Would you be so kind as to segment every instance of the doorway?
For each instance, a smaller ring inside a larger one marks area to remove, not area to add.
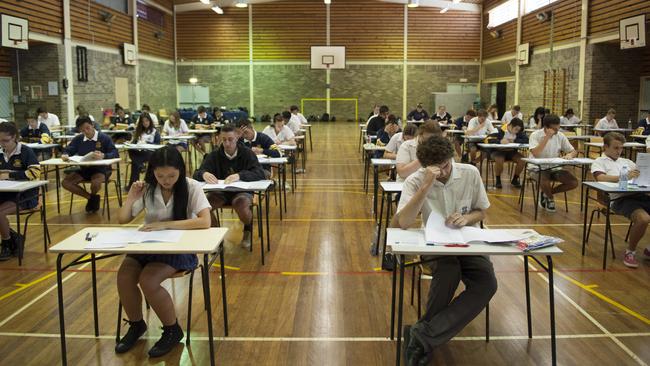
[[[498,110],[498,118],[501,119],[506,110],[506,103],[507,83],[505,82],[500,82],[496,84],[496,103]]]

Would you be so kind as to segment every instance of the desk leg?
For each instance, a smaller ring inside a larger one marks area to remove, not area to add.
[[[262,197],[262,192],[258,192],[259,201],[258,212],[258,219],[260,243],[262,265],[264,265],[265,261],[264,248],[264,234],[262,218],[262,201],[261,203]],[[252,251],[252,246],[251,249]]]
[[[368,154],[364,151],[364,158],[365,156],[364,165],[364,178],[363,176],[364,182],[364,188],[366,195],[368,192],[368,173],[370,162],[370,161],[366,155]]]
[[[16,232],[20,235],[22,235],[22,232],[20,224],[20,204],[21,198],[20,200],[21,193],[17,193],[15,197],[16,215]],[[18,261],[20,267],[22,264],[23,255],[25,243],[24,237],[21,245],[17,248],[18,252]]]
[[[269,207],[269,203],[270,197],[268,189],[265,194],[265,201],[266,199],[265,206],[266,227],[267,235],[266,234],[267,247],[267,251],[271,252],[270,251],[270,234],[269,211],[270,211]]]
[[[584,165],[581,165],[581,182],[580,181],[581,187],[581,191],[580,195],[582,199],[584,191],[584,186],[582,183],[583,181],[584,183],[586,172],[586,165],[582,164]],[[582,212],[583,206],[583,202],[581,198],[580,207],[580,212]]]
[[[526,302],[527,320],[528,338],[532,338],[532,319],[530,299],[529,271],[529,257],[524,255],[524,268],[525,280]]]
[[[283,193],[282,193],[284,196],[284,211],[286,215],[287,210],[287,206],[286,187],[286,179],[287,179],[286,175],[286,171],[287,167],[286,164],[283,164],[282,167],[282,177]]]
[[[221,284],[222,290],[222,304],[223,308],[224,326],[224,336],[228,337],[228,326],[227,307],[226,286],[224,258],[224,249],[222,245],[219,255],[220,257]]]
[[[403,304],[404,280],[405,260],[405,256],[400,254],[399,259],[400,275],[400,279],[398,301],[398,307],[397,330],[397,338],[396,361],[396,366],[400,366],[401,352],[402,325],[403,315]]]
[[[373,185],[374,183],[373,192],[373,210],[374,218],[377,219],[377,205],[378,185],[378,174],[379,174],[378,170],[378,166],[375,165],[373,168]]]
[[[584,206],[585,209],[584,214],[583,228],[582,241],[582,256],[586,255],[585,254],[586,244],[587,221],[588,210],[589,196],[589,188],[587,185],[586,193],[584,197],[585,201]]]
[[[278,187],[277,185],[280,200],[279,205],[280,220],[282,221],[283,219],[283,203],[282,190],[283,186],[282,181],[281,164],[277,167],[278,173]],[[271,168],[271,171],[273,171],[273,168]],[[276,203],[277,205],[277,200]]]
[[[549,295],[550,317],[551,339],[552,365],[555,366],[557,362],[556,351],[556,337],[555,320],[554,297],[554,291],[553,268],[552,256],[547,256],[548,271],[549,285]]]
[[[60,176],[59,167],[57,164],[55,167],[55,172],[56,180],[55,185],[56,189],[57,205],[57,213],[61,214],[60,213]]]
[[[396,291],[396,285],[397,271],[397,267],[393,265],[392,276],[392,281],[391,304],[391,314],[390,335],[390,339],[394,341],[395,319],[395,313]]]
[[[43,202],[41,209],[41,215],[43,224],[44,246],[44,252],[47,252],[48,248],[48,243],[51,243],[51,240],[49,238],[49,230],[47,224],[47,216],[46,203],[45,205],[46,200],[46,196],[47,186],[42,186],[42,190]]]
[[[389,227],[391,215],[392,215],[392,193],[388,192],[390,193],[387,193],[387,201],[386,218],[385,225],[386,229]],[[382,253],[382,257],[384,255],[386,251],[387,239],[387,233],[384,237]]]
[[[209,337],[210,361],[210,365],[214,365],[214,341],[212,323],[212,310],[210,294],[209,275],[209,263],[208,254],[204,254],[204,264],[202,269],[203,281],[202,280],[203,285],[204,299],[207,310],[207,322]],[[222,264],[222,272],[223,270],[223,262]]]
[[[309,127],[308,129],[309,137],[310,147],[310,151],[313,152],[313,148],[312,135],[312,127]]]
[[[522,186],[520,190],[519,205],[520,203],[520,212],[523,212],[523,206],[524,202],[526,185],[527,173],[527,163],[523,171],[523,175],[522,182],[523,182]]]
[[[537,186],[535,199],[534,204],[534,218],[535,222],[537,220],[538,210],[538,203],[540,199],[542,193],[541,186],[541,182],[542,170],[541,168],[538,172],[537,181]]]
[[[121,179],[120,181],[121,175],[120,165],[118,162],[117,167],[117,180],[116,178],[117,186],[117,192],[118,203],[121,208],[123,200],[122,193],[122,188]]]
[[[105,180],[104,184],[105,196],[104,198],[106,211],[107,213],[107,217],[110,223],[110,213],[109,194],[108,189],[109,177],[105,175]]]
[[[64,309],[63,298],[62,264],[61,266],[62,259],[64,254],[60,253],[57,257],[57,288],[58,302],[60,333],[61,349],[62,365],[65,366],[67,365],[67,354],[66,350],[65,329]]]
[[[606,200],[606,217],[605,238],[604,243],[603,266],[603,270],[606,270],[607,255],[608,249],[608,242],[610,238],[611,227],[610,214],[610,203],[609,196]],[[614,252],[611,254],[615,255]],[[613,247],[612,250],[613,252]]]
[[[91,254],[91,265],[92,287],[93,305],[94,327],[95,333],[95,337],[99,337],[98,311],[97,298],[96,270],[95,254]]]
[[[374,246],[371,251],[371,255],[376,256],[378,253],[379,249],[379,244],[381,236],[382,221],[383,215],[384,200],[385,198],[386,192],[383,192],[380,206],[379,217],[377,224],[376,240],[375,241]]]

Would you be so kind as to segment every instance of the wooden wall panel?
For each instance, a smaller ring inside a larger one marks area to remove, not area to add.
[[[29,20],[29,30],[33,32],[53,36],[60,36],[63,32],[63,25],[62,21],[63,17],[62,1],[58,0],[0,0],[0,13],[27,19]]]
[[[621,0],[617,1],[607,0],[592,0],[589,4],[589,35],[613,32],[617,31],[619,27],[619,22],[621,19],[642,14],[650,14],[650,0]],[[648,15],[646,15],[646,23],[648,20]]]
[[[498,26],[491,30],[484,26],[483,33],[483,58],[485,59],[510,54],[514,54],[516,51],[516,37],[517,21],[516,19]],[[501,37],[495,39],[489,34],[493,30],[501,30]],[[484,24],[488,24],[488,18],[487,14],[484,14]]]
[[[330,8],[331,32],[331,44],[346,46],[346,57],[350,60],[384,60],[389,59],[393,60],[403,58],[403,51],[404,5],[382,2],[365,0],[351,2],[333,1]]]
[[[309,60],[310,56],[310,45],[326,45],[326,5],[321,1],[316,2],[311,0],[294,0],[292,1],[280,1],[264,4],[257,4],[252,6],[253,16],[253,56],[254,60],[295,59]],[[336,41],[331,44],[336,45]]]
[[[133,27],[132,16],[112,9],[99,4],[91,0],[76,0],[70,2],[71,8],[71,27],[73,39],[94,44],[102,45],[114,48],[119,47],[124,43],[134,43],[133,36]],[[104,22],[99,14],[100,9],[114,15],[110,24]]]
[[[12,76],[11,67],[11,57],[15,57],[15,51],[12,49],[0,47],[0,76]]]
[[[209,10],[202,10],[177,14],[177,45],[178,57],[187,60],[248,60],[249,56],[248,49],[248,10],[232,7],[224,9],[225,14],[220,16]]]
[[[551,25],[550,21],[540,22],[536,19],[536,14],[545,11],[552,11],[554,19],[553,40],[554,43],[573,40],[579,40],[580,36],[581,0],[560,0],[546,7],[541,8],[523,16],[522,21],[522,43],[529,43],[533,46],[545,45],[550,43],[550,33]]]
[[[438,8],[420,7],[409,9],[408,15],[408,60],[462,59],[478,59],[480,55],[480,14],[460,11],[450,11],[441,15]]]
[[[139,53],[170,59],[174,59],[174,40],[173,17],[169,15],[165,14],[163,23],[163,27],[143,19],[138,19],[138,41]],[[161,31],[164,33],[161,39],[155,38],[155,33]]]
[[[174,1],[175,0],[149,0],[163,7],[169,9],[167,10],[173,11]]]

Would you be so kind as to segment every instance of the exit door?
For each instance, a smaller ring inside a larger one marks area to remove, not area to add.
[[[14,119],[13,106],[13,100],[12,79],[9,77],[0,77],[0,118],[11,121],[15,120]]]

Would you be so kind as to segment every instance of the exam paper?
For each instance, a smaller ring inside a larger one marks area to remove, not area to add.
[[[445,224],[445,218],[437,212],[431,212],[427,221],[425,228],[425,240],[427,244],[463,244],[473,242],[501,243],[506,242],[513,242],[521,240],[533,234],[533,232],[523,232],[516,234],[506,230],[492,229],[482,229],[468,226],[460,228],[454,228],[450,227]]]
[[[248,182],[239,181],[227,184],[223,183],[226,182],[223,180],[219,180],[217,184],[207,184],[209,183],[204,184],[203,188],[204,190],[217,189],[225,189],[230,187],[232,188],[249,189],[251,188],[251,184],[252,183]]]
[[[86,247],[92,246],[94,248],[114,248],[123,247],[127,244],[138,243],[171,242],[178,242],[183,234],[183,230],[167,230],[146,232],[135,229],[133,230],[113,230],[91,234],[93,237]]]
[[[650,153],[638,153],[637,156],[636,163],[637,167],[640,172],[639,177],[635,179],[635,184],[642,186],[650,186]]]

